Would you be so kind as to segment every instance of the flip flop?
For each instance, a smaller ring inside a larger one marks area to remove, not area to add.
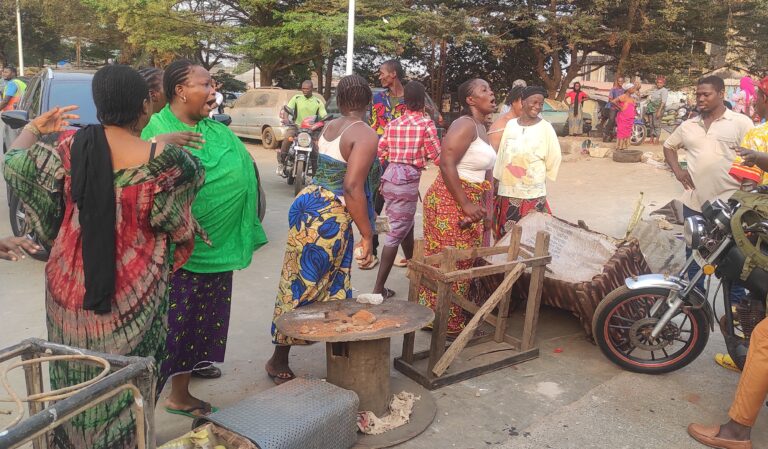
[[[393,265],[397,267],[407,267],[408,263],[408,259],[404,258],[402,258],[399,260],[394,262]]]
[[[385,287],[382,292],[381,294],[385,300],[393,297],[397,294],[394,291]]]
[[[265,369],[265,370],[270,378],[276,385],[280,385],[296,378],[295,374],[289,369],[285,371],[282,371],[276,374],[271,373]]]
[[[729,354],[725,354],[719,353],[715,355],[715,360],[717,364],[726,369],[736,372],[740,373],[741,371],[738,367],[733,361]]]
[[[194,419],[198,418],[202,416],[206,416],[219,410],[217,407],[213,407],[210,403],[203,401],[201,405],[193,407],[186,409],[174,409],[166,406],[165,409],[167,413],[179,415]],[[196,415],[191,413],[198,410],[204,411],[202,415]]]
[[[202,378],[209,379],[213,379],[221,377],[222,374],[220,369],[213,365],[209,365],[205,367],[198,369],[193,369],[192,374],[191,372],[192,377]]]

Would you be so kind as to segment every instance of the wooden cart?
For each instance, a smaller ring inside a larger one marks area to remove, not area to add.
[[[535,340],[542,290],[546,266],[551,260],[549,253],[549,233],[538,232],[532,255],[520,245],[521,229],[516,227],[509,232],[513,233],[510,246],[465,249],[445,248],[441,253],[424,257],[424,240],[416,241],[414,256],[409,262],[408,277],[410,281],[409,302],[418,302],[419,291],[423,288],[436,292],[437,296],[430,349],[426,351],[414,352],[415,331],[405,335],[401,357],[395,359],[395,368],[428,389],[434,389],[538,357],[539,352]],[[523,329],[519,338],[508,333],[508,318],[512,287],[527,268],[531,269],[531,279]],[[504,280],[480,307],[457,294],[452,289],[453,282],[470,280],[505,273]],[[474,315],[459,336],[446,348],[447,330],[450,307],[454,304]],[[456,270],[456,261],[507,253],[507,259],[505,263],[462,270]],[[495,354],[489,357],[470,356],[462,359],[460,355],[465,348],[486,343],[493,345],[484,354]],[[475,331],[483,322],[492,327],[492,335],[475,337]]]

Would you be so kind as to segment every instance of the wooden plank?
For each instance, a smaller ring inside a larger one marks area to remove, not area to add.
[[[531,349],[534,345],[540,309],[542,291],[545,274],[544,266],[539,266],[532,269],[523,332],[521,350],[525,351]],[[548,254],[550,235],[543,231],[538,231],[536,239],[534,255],[538,257],[544,256]]]
[[[441,281],[445,281],[445,273],[439,269],[431,265],[424,263],[425,262],[409,261],[409,270],[420,273],[434,280]],[[440,254],[441,256],[445,254],[445,252]]]
[[[490,247],[476,247],[457,250],[457,260],[473,259],[480,257],[486,257],[495,255],[508,253],[508,246],[494,246]],[[425,263],[432,265],[439,263],[441,259],[441,255],[439,254],[426,257]]]
[[[509,272],[509,271],[519,264],[529,267],[543,266],[551,262],[551,256],[542,256],[528,259],[524,259],[512,262],[507,262],[500,264],[478,267],[450,272],[443,275],[444,280],[448,282],[454,282],[468,280],[476,278]]]
[[[504,341],[504,336],[507,332],[508,322],[508,316],[511,299],[511,289],[504,294],[498,308],[498,314],[496,318],[496,327],[494,335],[494,341],[500,343]],[[518,257],[520,250],[522,231],[521,226],[513,225],[511,232],[511,237],[510,244],[508,247],[507,258],[507,262],[514,262]]]
[[[415,344],[415,332],[411,332],[404,335],[401,355],[406,362],[412,363]],[[418,297],[423,275],[418,272],[411,273],[410,267],[408,270],[408,274],[413,276],[410,283],[408,301],[414,303],[418,303]],[[424,259],[424,239],[419,239],[414,242],[414,250],[412,260],[420,262]]]
[[[44,393],[44,388],[42,370],[41,364],[24,365],[23,369],[26,383],[27,395],[30,396]],[[28,401],[29,416],[32,416],[42,411],[46,405],[44,402]],[[33,439],[33,449],[47,449],[48,446],[46,436],[41,436]],[[40,358],[40,354],[36,353],[26,353],[22,355],[22,360],[25,361]]]
[[[395,368],[399,371],[428,389],[432,390],[473,378],[484,374],[498,370],[530,360],[540,357],[538,347],[531,350],[523,352],[517,352],[509,357],[497,361],[489,364],[485,364],[478,362],[470,368],[454,373],[450,373],[440,377],[428,376],[421,372],[417,367],[405,363],[400,359],[395,359]]]
[[[473,317],[447,351],[442,356],[438,362],[429,367],[431,372],[438,377],[442,375],[456,356],[463,350],[470,338],[474,335],[474,331],[487,314],[491,312],[503,298],[507,291],[511,289],[513,285],[522,274],[526,266],[518,263],[513,270],[507,274],[504,280]]]
[[[453,304],[457,305],[468,312],[474,315],[479,311],[480,307],[473,303],[460,296],[451,290],[451,300]],[[494,328],[497,324],[497,318],[490,314],[485,317],[485,321],[494,326]]]
[[[438,285],[435,309],[435,317],[433,323],[433,328],[430,348],[429,367],[430,371],[445,352],[446,337],[451,305],[450,292],[453,284],[438,279]],[[447,247],[443,253],[444,256],[441,262],[440,269],[443,272],[447,272],[454,271],[456,267],[455,249]]]

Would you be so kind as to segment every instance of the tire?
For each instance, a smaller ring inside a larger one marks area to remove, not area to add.
[[[647,129],[645,125],[637,124],[633,124],[632,133],[630,140],[630,144],[637,146],[641,145],[647,137]]]
[[[690,331],[686,331],[690,336],[689,340],[670,356],[665,349],[657,349],[649,351],[637,347],[631,340],[632,327],[643,321],[648,322],[642,327],[638,327],[636,331],[647,330],[653,323],[653,318],[638,318],[642,313],[642,309],[632,308],[632,305],[646,307],[645,314],[655,300],[647,297],[667,298],[671,290],[663,288],[648,288],[632,290],[623,285],[609,294],[597,307],[593,320],[592,328],[595,341],[602,352],[611,362],[628,371],[647,374],[660,374],[674,371],[684,367],[698,357],[704,349],[708,341],[710,330],[706,312],[702,309],[683,307],[673,319],[684,316],[681,326],[673,326],[680,330],[689,319],[691,326]],[[650,352],[652,360],[642,360],[635,356],[629,356],[638,348],[640,352]],[[617,345],[614,336],[624,337],[626,331],[626,345]],[[663,351],[665,357],[654,359],[653,353]],[[614,329],[623,327],[617,323],[625,323],[627,331]],[[665,309],[664,305],[656,316],[661,316]],[[623,314],[629,313],[636,315],[626,318]],[[671,350],[671,345],[666,347]],[[636,336],[642,333],[636,332]]]
[[[274,149],[278,148],[279,144],[271,127],[266,127],[262,132],[261,141],[262,139],[262,144],[265,149]]]
[[[25,232],[27,228],[23,202],[9,190],[8,192],[9,200],[9,208],[11,220],[11,226],[13,234],[17,237],[26,236],[42,247],[42,250],[30,255],[33,259],[40,261],[47,261],[48,259],[51,248],[39,240],[34,233],[27,233]]]
[[[612,158],[614,162],[625,163],[636,163],[641,162],[643,152],[640,150],[618,150],[613,152]]]
[[[306,172],[305,174],[306,161],[301,160],[296,162],[296,176],[294,184],[294,193],[296,197],[304,188],[306,183]]]
[[[19,237],[25,235],[26,225],[26,217],[23,202],[15,195],[9,191],[9,212],[11,228],[14,236]]]

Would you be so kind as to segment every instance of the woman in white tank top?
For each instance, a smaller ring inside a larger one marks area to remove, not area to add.
[[[458,93],[463,108],[462,116],[453,122],[443,140],[439,164],[440,174],[424,196],[424,222],[425,252],[427,256],[438,253],[445,247],[469,248],[483,246],[490,224],[492,179],[491,174],[497,155],[488,141],[485,125],[487,118],[496,108],[494,95],[486,80],[474,79],[461,84]],[[447,326],[449,334],[458,334],[464,327],[466,319],[460,307],[452,306]],[[436,293],[423,288],[419,293],[419,301],[435,309]],[[454,291],[466,298],[469,288],[469,282],[456,282],[453,287]],[[470,268],[472,261],[462,261],[457,263],[457,269]]]

